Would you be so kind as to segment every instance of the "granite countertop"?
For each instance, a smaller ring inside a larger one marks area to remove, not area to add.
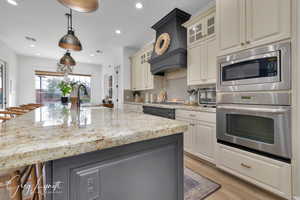
[[[0,125],[0,170],[6,170],[20,167],[40,162],[48,161],[81,154],[94,151],[152,139],[179,133],[185,132],[188,128],[187,124],[177,121],[139,113],[128,112],[101,107],[85,107],[79,110],[61,106],[55,106],[51,107],[43,107],[31,112],[6,122]]]
[[[197,106],[181,104],[168,104],[152,103],[148,103],[130,102],[124,102],[125,104],[140,105],[150,106],[157,107],[166,108],[170,108],[184,110],[190,111],[203,112],[209,112],[216,113],[216,108],[205,107],[201,106]]]

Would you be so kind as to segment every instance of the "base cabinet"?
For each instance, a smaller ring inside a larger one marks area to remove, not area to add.
[[[189,123],[189,130],[184,133],[184,150],[189,153],[214,164],[215,160],[215,154],[216,132],[216,127],[215,120],[216,114],[214,113],[187,111],[176,110],[176,120],[183,121]]]
[[[287,199],[291,199],[291,182],[292,184],[291,175],[291,165],[287,163],[282,162],[255,154],[230,147],[221,144],[217,144],[217,167],[236,176],[267,190],[271,192]]]
[[[58,186],[55,191],[47,192],[47,196],[46,200],[184,200],[183,195],[183,163],[182,134],[179,134],[142,142],[94,152],[68,158],[48,162],[46,166],[46,183]]]

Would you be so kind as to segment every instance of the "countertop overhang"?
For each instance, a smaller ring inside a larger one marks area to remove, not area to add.
[[[140,113],[129,112],[101,107],[86,107],[79,110],[67,107],[55,105],[56,106],[44,106],[26,114],[1,124],[0,129],[0,171],[5,170],[12,169],[37,163],[64,158],[90,152],[129,144],[176,134],[186,132],[188,125],[182,122],[144,114]]]
[[[179,110],[193,111],[198,112],[205,112],[216,113],[216,108],[200,106],[187,105],[181,104],[172,104],[154,103],[148,103],[134,102],[130,102],[126,101],[128,102],[124,102],[124,104],[130,104],[134,105],[149,106],[154,107],[167,108]]]

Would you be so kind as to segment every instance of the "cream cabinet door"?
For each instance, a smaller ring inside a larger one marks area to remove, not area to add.
[[[218,55],[217,46],[217,41],[215,37],[211,38],[206,41],[207,54],[206,58],[206,63],[204,66],[204,73],[205,83],[216,83],[217,70],[217,53]]]
[[[190,121],[191,120],[180,118],[176,118],[176,120],[181,121],[188,123],[189,123],[189,125],[188,132],[187,130],[184,134],[184,150],[189,153],[192,153],[193,141],[193,136],[195,131],[195,127],[193,125]]]
[[[214,11],[212,14],[208,15],[205,19],[205,27],[206,29],[205,34],[206,38],[213,37],[215,36],[216,32],[216,14]]]
[[[245,0],[217,0],[217,21],[218,31],[217,29],[219,48],[219,54],[222,55],[243,49],[245,44],[244,43],[246,34],[245,31],[245,25],[246,21],[245,12]],[[267,15],[267,11],[266,12]]]
[[[142,90],[143,88],[143,71],[144,73],[143,68],[143,66],[141,62],[141,54],[138,54],[137,58],[138,56],[135,74],[136,86],[136,90]]]
[[[196,24],[188,28],[188,46],[190,46],[204,39],[206,35],[205,31],[206,31],[205,23],[205,19],[203,19]]]
[[[151,66],[149,62],[148,62],[151,58],[152,51],[153,47],[153,45],[152,45],[148,48],[150,49],[146,52],[147,62],[145,63],[146,77],[145,75],[146,88],[144,89],[154,89],[154,77],[152,73],[151,72]]]
[[[247,45],[255,46],[277,41],[291,37],[291,0],[246,0],[247,32],[247,37],[246,41]]]
[[[131,86],[132,90],[137,90],[138,81],[137,79],[138,69],[138,65],[139,57],[135,55],[136,56],[132,56],[131,59],[131,84],[132,84]]]
[[[147,77],[146,76],[147,80],[146,89],[154,89],[154,77],[152,73],[151,72],[151,66],[149,63],[146,65]]]
[[[199,121],[195,121],[192,123],[194,128],[193,137],[192,152],[193,150],[194,154],[206,160],[213,162],[214,158],[214,153],[215,147],[214,143],[215,131],[215,127],[207,123]]]
[[[188,85],[198,85],[202,83],[204,75],[203,67],[205,66],[206,60],[207,51],[206,50],[206,43],[205,41],[200,43],[196,46],[192,47],[188,49]]]
[[[215,113],[211,113],[199,112],[188,111],[176,110],[176,120],[183,121],[189,123],[189,127],[188,131],[184,133],[184,147],[185,151],[198,157],[208,161],[214,163],[215,159],[215,155],[216,133],[216,117]]]
[[[190,123],[189,128],[189,130],[185,133],[184,134],[185,145],[184,148],[187,152],[192,153],[193,151],[193,141],[195,130],[194,125],[193,127],[189,121],[186,122]]]

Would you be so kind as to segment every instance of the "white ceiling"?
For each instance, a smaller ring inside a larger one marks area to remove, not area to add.
[[[206,6],[211,0],[100,0],[100,7],[95,13],[82,13],[74,12],[73,22],[76,34],[82,43],[84,50],[80,52],[73,53],[73,57],[80,62],[88,62],[97,64],[106,63],[118,53],[123,46],[140,47],[154,38],[155,33],[150,27],[174,8],[176,7],[192,14],[197,13],[201,8]],[[63,15],[69,11],[55,0],[22,0],[18,6],[13,6],[7,3],[6,0],[0,0],[0,39],[5,42],[19,54],[35,56],[39,53],[43,57],[59,59],[64,52],[58,45],[58,41],[66,32],[67,18]],[[32,43],[25,39],[26,35],[37,39],[34,48],[28,46]],[[143,10],[138,10],[134,7],[136,2],[142,2],[144,6]],[[90,54],[94,53],[98,49],[102,50],[104,54],[91,57]],[[119,35],[115,34],[115,29],[120,29],[123,33]]]

